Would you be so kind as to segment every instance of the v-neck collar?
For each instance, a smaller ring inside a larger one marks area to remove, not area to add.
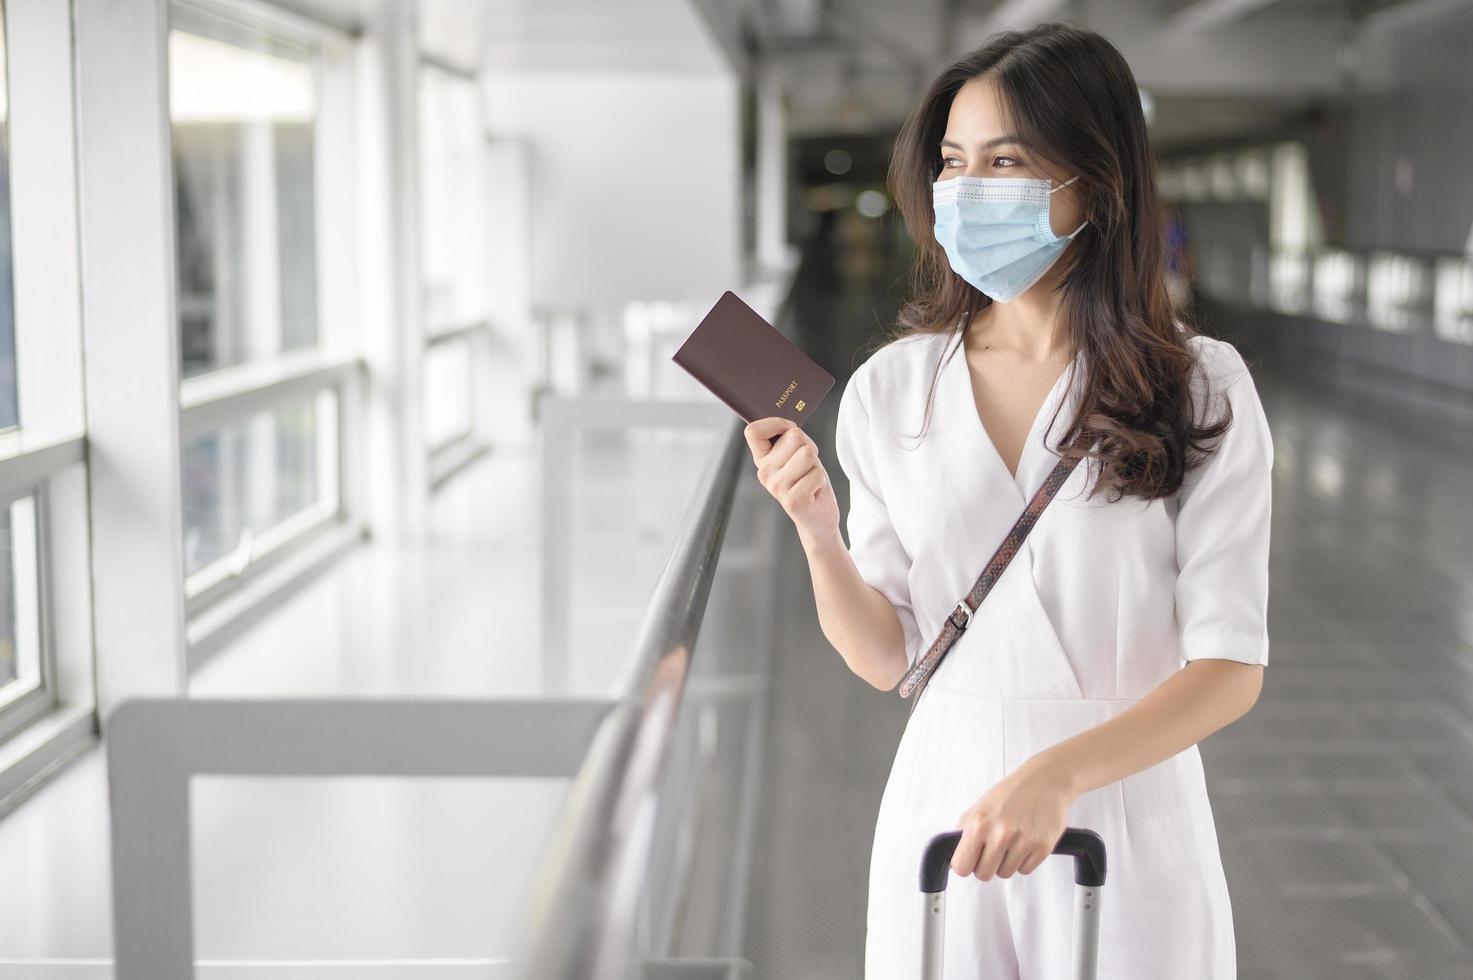
[[[1070,421],[1066,410],[1060,410],[1054,427],[1055,441],[1053,445],[1044,446],[1040,431],[1054,415],[1055,409],[1066,388],[1071,394],[1078,388],[1072,381],[1082,368],[1082,350],[1078,352],[1057,378],[1034,416],[1020,454],[1016,474],[1010,471],[982,421],[977,407],[970,368],[965,356],[964,335],[959,332],[954,342],[949,344],[950,352],[946,357],[959,363],[951,368],[958,407],[971,421],[963,426],[969,434],[966,441],[978,444],[978,451],[989,456],[999,475],[1013,487],[1024,505],[1047,474],[1034,463],[1040,454],[1047,456],[1048,467],[1052,467],[1056,457],[1057,438],[1067,427]]]

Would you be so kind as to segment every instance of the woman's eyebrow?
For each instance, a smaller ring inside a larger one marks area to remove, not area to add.
[[[989,147],[1004,144],[1015,144],[1022,145],[1020,138],[1015,134],[1009,134],[976,144],[978,149],[985,149]],[[964,145],[944,137],[941,142],[941,146],[959,149],[965,149]]]

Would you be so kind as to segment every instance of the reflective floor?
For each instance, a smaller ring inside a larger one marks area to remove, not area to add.
[[[1468,978],[1473,971],[1473,618],[1473,431],[1432,392],[1381,394],[1329,383],[1300,365],[1261,362],[1254,372],[1276,440],[1275,497],[1270,606],[1272,651],[1262,698],[1250,715],[1204,742],[1202,748],[1234,907],[1241,977],[1256,980],[1323,978]],[[786,648],[776,650],[768,779],[749,909],[748,955],[771,977],[850,978],[861,976],[868,860],[873,820],[906,712],[898,695],[876,691],[850,675],[816,628],[802,551],[789,533],[782,542],[777,580],[800,583],[779,599]],[[839,261],[808,277],[797,317],[801,334],[843,383],[851,353],[890,312],[894,300],[871,281],[845,281]],[[1220,313],[1214,331],[1230,337],[1243,328]],[[1256,344],[1239,345],[1250,362],[1260,360]]]
[[[1276,443],[1274,536],[1270,603],[1272,652],[1262,701],[1246,719],[1204,743],[1203,750],[1234,898],[1243,976],[1420,978],[1473,976],[1473,700],[1473,439],[1432,412],[1420,417],[1363,391],[1320,387],[1284,364],[1264,364],[1260,384]]]

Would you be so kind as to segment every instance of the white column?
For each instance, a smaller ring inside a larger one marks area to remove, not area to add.
[[[90,492],[98,701],[103,725],[120,700],[137,695],[173,696],[184,693],[186,671],[183,588],[179,426],[179,343],[176,317],[172,183],[167,77],[167,8],[164,0],[134,0],[128,3],[78,2],[73,9],[76,37],[80,215]]]
[[[359,292],[368,290],[368,278],[359,274],[360,249],[360,172],[359,65],[355,44],[335,43],[323,46],[320,65],[320,98],[314,154],[314,191],[317,203],[316,244],[318,335],[320,347],[331,352],[359,352],[364,337],[360,321],[369,306]],[[361,378],[354,375],[336,406],[335,429],[320,415],[318,419],[318,469],[323,497],[337,496],[345,517],[355,522],[369,518],[365,511],[367,481],[364,469],[366,454],[363,407],[359,395],[365,390]]]
[[[484,370],[476,375],[473,399],[479,417],[478,430],[494,442],[505,445],[529,445],[536,435],[530,392],[540,376],[539,343],[547,341],[535,328],[530,306],[531,147],[525,138],[497,136],[488,141],[488,211],[492,216],[488,228],[487,261],[480,273],[487,279],[488,303],[495,332],[493,340],[487,341],[488,356],[479,361]]]
[[[269,119],[247,120],[242,129],[240,164],[242,191],[240,214],[243,243],[240,279],[244,288],[243,352],[247,360],[270,358],[281,351],[284,331],[280,269],[282,242],[277,218],[278,192],[273,125]],[[232,532],[225,545],[237,549],[248,529],[252,536],[268,529],[273,517],[279,484],[289,477],[279,469],[276,412],[248,418],[225,439],[221,471],[222,489],[233,506],[221,508],[222,531]]]
[[[241,179],[241,194],[239,216],[242,241],[239,268],[243,288],[242,361],[271,357],[280,351],[282,328],[280,267],[281,244],[277,218],[278,192],[273,128],[270,119],[247,119],[242,124],[238,166]],[[228,196],[232,189],[220,187],[221,197]]]
[[[787,148],[782,91],[776,74],[770,65],[761,65],[756,74],[757,93],[756,116],[756,251],[759,265],[771,268],[787,267],[790,249],[787,239]]]
[[[370,377],[364,432],[366,482],[364,507],[375,535],[414,541],[426,530],[429,493],[427,447],[423,432],[421,280],[418,233],[417,104],[418,36],[413,5],[383,0],[370,33],[360,44],[360,77],[363,83],[359,133],[361,138],[360,239],[363,279],[361,322]]]

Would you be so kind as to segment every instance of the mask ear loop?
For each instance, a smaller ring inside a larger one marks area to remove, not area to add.
[[[1077,180],[1078,180],[1080,175],[1076,175],[1055,188],[1049,189],[1047,193],[1051,195],[1055,192],[1062,189]],[[1089,223],[1086,219],[1072,232],[1064,238],[1071,239]]]

